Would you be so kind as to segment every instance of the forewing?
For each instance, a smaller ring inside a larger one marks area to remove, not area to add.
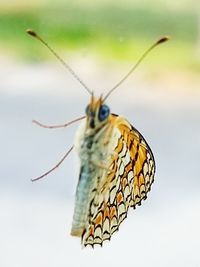
[[[115,126],[113,129],[113,134],[112,138],[116,138],[116,142],[113,142],[114,146],[111,155],[111,163],[105,177],[103,179],[104,183],[99,183],[100,188],[97,188],[96,195],[91,201],[88,223],[82,236],[82,241],[84,246],[90,245],[93,246],[96,244],[102,245],[105,240],[110,240],[112,234],[117,231],[122,221],[126,218],[129,207],[135,207],[141,204],[142,199],[146,199],[148,191],[150,191],[151,185],[153,183],[155,170],[155,163],[153,155],[150,148],[144,138],[135,128],[122,118],[113,115],[113,122]]]

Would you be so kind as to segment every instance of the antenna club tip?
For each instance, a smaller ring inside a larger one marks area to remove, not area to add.
[[[27,28],[26,33],[34,37],[37,37],[36,31],[35,33],[32,29],[28,29]]]
[[[160,44],[165,42],[169,40],[170,38],[171,40],[170,36],[165,36],[161,38],[157,41],[157,44]]]

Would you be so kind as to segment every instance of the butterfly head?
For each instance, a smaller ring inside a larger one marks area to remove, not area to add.
[[[110,111],[109,107],[105,104],[102,98],[103,97],[97,98],[95,98],[92,94],[91,100],[89,104],[86,108],[87,123],[87,127],[91,129],[96,129],[101,127],[106,124],[108,120],[110,115]]]

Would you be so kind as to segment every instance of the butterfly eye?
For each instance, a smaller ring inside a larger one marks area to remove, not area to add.
[[[108,106],[106,105],[102,105],[99,110],[99,112],[98,117],[100,121],[104,121],[109,115],[110,114],[110,110]]]

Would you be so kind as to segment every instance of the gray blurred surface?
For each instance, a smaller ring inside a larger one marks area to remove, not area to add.
[[[4,267],[43,266],[150,266],[190,266],[195,267],[200,265],[199,249],[200,245],[200,211],[199,207],[200,201],[199,161],[200,145],[200,103],[199,92],[182,93],[181,88],[185,86],[179,82],[171,83],[171,91],[166,91],[162,88],[155,90],[141,81],[139,76],[129,80],[111,97],[108,102],[113,112],[125,116],[145,137],[153,150],[157,165],[157,171],[155,181],[148,198],[142,205],[134,211],[130,209],[128,217],[122,224],[118,233],[114,235],[109,244],[95,250],[81,249],[80,240],[70,236],[70,230],[72,218],[74,194],[79,172],[76,153],[72,153],[59,168],[47,178],[37,183],[31,183],[30,179],[36,177],[53,166],[62,156],[72,144],[77,125],[64,129],[51,130],[39,128],[31,123],[32,118],[48,124],[63,123],[82,115],[89,98],[79,84],[54,65],[19,66],[5,63],[1,68],[0,99],[0,119],[1,123],[0,140],[1,151],[0,172],[0,266]],[[110,88],[116,81],[117,75],[111,73],[96,74],[100,71],[89,68],[93,71],[86,80],[96,88]],[[83,64],[79,71],[85,78],[87,66]]]

